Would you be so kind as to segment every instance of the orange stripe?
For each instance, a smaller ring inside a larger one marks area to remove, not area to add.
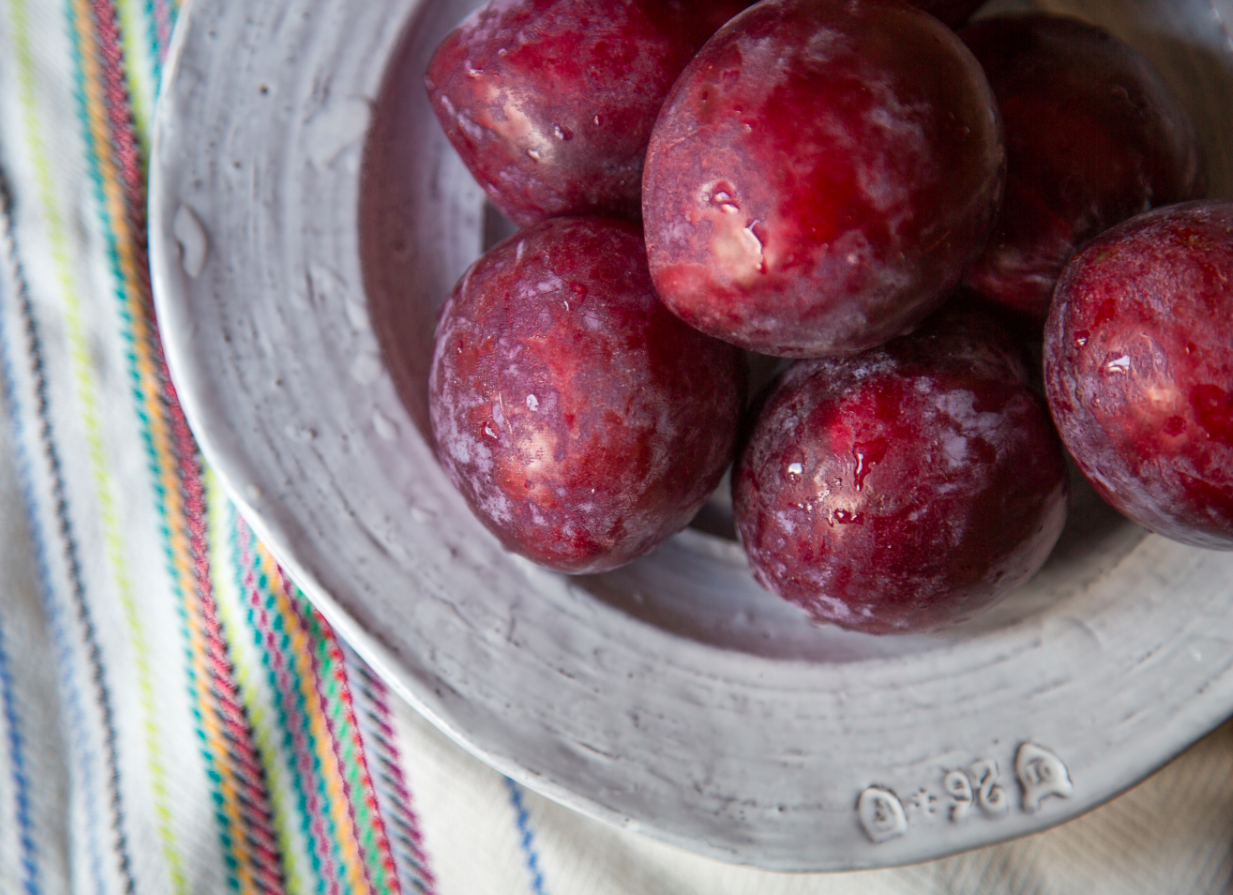
[[[158,464],[157,476],[163,493],[175,577],[184,599],[196,699],[200,707],[203,730],[220,780],[221,810],[231,829],[230,841],[240,893],[260,893],[252,874],[253,858],[247,844],[234,775],[226,762],[227,744],[211,706],[204,636],[200,626],[201,608],[192,562],[191,545],[186,535],[187,520],[165,408],[160,400],[161,383],[148,353],[152,332],[148,316],[146,287],[140,275],[139,249],[144,234],[133,233],[117,166],[108,152],[96,151],[102,199],[115,238],[114,245],[132,332],[136,366],[150,439]],[[112,146],[105,99],[102,93],[103,74],[99,64],[99,47],[89,0],[71,0],[78,34],[88,130],[96,148]]]
[[[301,615],[292,604],[293,599],[284,584],[283,574],[267,550],[257,543],[257,554],[288,638],[288,652],[294,655],[298,669],[297,680],[304,706],[308,716],[307,721],[318,760],[323,784],[328,800],[327,810],[333,824],[342,859],[344,878],[355,893],[371,891],[364,870],[358,833],[347,805],[347,788],[332,745],[332,737],[325,720],[326,707],[314,682],[315,675],[312,669],[310,634]]]

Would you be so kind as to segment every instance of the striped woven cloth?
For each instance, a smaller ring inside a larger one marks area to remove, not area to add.
[[[850,875],[784,876],[717,864],[583,819],[528,792],[470,758],[395,699],[297,591],[226,499],[197,450],[168,377],[151,304],[144,219],[149,130],[161,69],[177,10],[175,0],[0,0],[0,366],[4,420],[0,427],[0,893],[419,893],[423,895],[693,893],[1229,892],[1233,857],[1233,730],[1220,730],[1142,786],[1086,817],[1046,834],[918,867]]]

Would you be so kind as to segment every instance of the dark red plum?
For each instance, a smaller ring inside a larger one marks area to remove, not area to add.
[[[1148,208],[1199,197],[1203,182],[1199,147],[1191,121],[1170,89],[1138,52],[1100,28],[1066,17],[1036,13],[985,18],[960,34],[984,68],[1001,109],[1007,155],[1006,195],[991,244],[966,277],[966,282],[988,298],[1044,322],[1058,274],[1077,249],[1107,228]]]
[[[922,632],[953,625],[976,615],[1033,575],[1047,558],[1066,518],[1067,474],[1064,453],[1042,400],[1027,386],[1018,347],[989,315],[951,305],[912,334],[855,357],[805,360],[794,363],[772,389],[740,455],[734,477],[734,506],[738,532],[756,579],[769,590],[806,610],[814,620],[872,634]]]
[[[593,214],[639,219],[642,162],[654,120],[669,89],[687,62],[715,30],[752,0],[496,0],[477,10],[446,37],[431,59],[425,78],[430,102],[452,145],[496,207],[523,227],[551,216]]]
[[[686,322],[714,336],[760,353],[788,357],[853,354],[907,331],[937,307],[987,241],[999,203],[1003,158],[997,114],[984,75],[958,37],[938,20],[898,0],[764,0],[727,24],[686,67],[665,104],[650,142],[644,175],[643,213],[652,275],[663,300]]]
[[[1045,331],[1045,369],[1048,400],[1062,438],[1083,473],[1107,502],[1143,527],[1183,543],[1217,549],[1233,549],[1233,207],[1230,202],[1194,202],[1151,211],[1111,229],[1078,253],[1061,276]]]
[[[643,555],[687,524],[718,483],[733,454],[740,415],[745,403],[746,364],[741,351],[691,329],[670,314],[654,296],[639,230],[634,224],[598,218],[557,218],[522,231],[490,250],[466,273],[443,308],[437,331],[429,383],[430,418],[441,464],[479,518],[508,548],[554,570],[573,573],[606,571]]]

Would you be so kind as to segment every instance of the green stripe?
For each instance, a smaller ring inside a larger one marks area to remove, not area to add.
[[[232,507],[229,521],[229,537],[236,560],[234,580],[246,611],[248,626],[266,672],[267,682],[273,694],[278,726],[282,733],[283,749],[299,809],[301,833],[308,848],[308,854],[313,874],[316,878],[315,892],[324,894],[326,883],[311,827],[311,814],[308,808],[308,800],[296,758],[297,754],[285,704],[286,695],[279,688],[276,669],[271,659],[271,652],[256,617],[257,611],[248,598],[248,588],[245,578],[252,574],[255,586],[263,596],[265,609],[271,618],[281,622],[265,583],[265,579],[258,568],[255,550],[248,550],[248,565],[244,564],[239,543],[240,519]],[[311,730],[304,730],[307,741],[312,742]],[[302,703],[297,687],[297,698]]]
[[[188,661],[186,669],[189,682],[189,698],[197,724],[197,732],[203,743],[202,754],[206,762],[207,777],[215,775],[215,758],[208,747],[195,697],[197,680],[189,647],[188,618],[186,598],[176,573],[170,526],[161,490],[161,471],[146,414],[147,396],[142,386],[135,338],[131,328],[132,319],[128,311],[129,298],[121,269],[117,239],[106,204],[105,189],[100,167],[100,148],[95,143],[90,125],[81,49],[72,0],[67,0],[68,22],[72,41],[79,120],[87,150],[88,169],[94,190],[99,219],[105,236],[106,250],[115,286],[114,295],[123,310],[121,332],[134,396],[137,402],[142,438],[147,448],[147,466],[159,498],[155,505],[160,517],[159,531],[163,538],[170,583],[177,601]],[[177,895],[184,895],[188,888],[171,825],[160,823],[159,832],[164,854],[168,861],[172,884]],[[156,816],[169,817],[171,812],[168,806],[159,806]],[[226,826],[220,830],[222,844],[227,848]],[[215,780],[213,796],[221,799],[221,789]],[[163,776],[161,758],[158,763],[157,776]],[[151,750],[151,761],[159,754],[156,747]],[[143,710],[153,713],[153,706],[143,706]]]
[[[288,895],[295,895],[304,891],[297,864],[302,863],[303,857],[295,848],[287,814],[280,799],[275,796],[285,785],[276,761],[271,758],[277,750],[270,734],[270,724],[265,702],[258,697],[259,683],[252,672],[251,656],[245,655],[246,638],[241,634],[247,627],[234,601],[225,594],[223,584],[229,577],[222,570],[239,568],[238,549],[228,534],[234,530],[234,507],[221,491],[216,476],[208,468],[203,478],[206,491],[207,533],[212,569],[217,570],[216,600],[222,625],[232,649],[238,694],[251,721],[258,754],[270,791],[271,820],[284,861],[285,884]]]
[[[136,0],[116,0],[122,44],[127,64],[125,68],[128,84],[129,104],[138,141],[143,172],[146,170],[146,161],[149,157],[149,138],[151,122],[151,111],[157,80],[160,75],[158,69],[157,47],[153,47],[154,55],[150,56],[151,47],[139,37],[144,33],[149,38],[153,23],[142,21],[146,8]],[[144,59],[149,59],[149,68],[137,62]]]
[[[341,697],[339,680],[333,675],[327,678],[323,691],[327,697],[326,711],[333,721],[333,732],[338,748],[339,761],[351,794],[350,799],[357,837],[362,845],[362,859],[369,868],[369,876],[375,888],[381,892],[392,890],[386,865],[381,859],[380,849],[375,847],[377,829],[372,810],[364,796],[364,780],[357,754],[363,754],[363,746],[346,703]],[[304,611],[310,634],[316,642],[316,649],[320,666],[345,675],[345,666],[340,663],[336,666],[329,647],[334,640],[333,633],[323,630],[316,612],[307,606]]]
[[[70,349],[71,373],[86,429],[88,453],[102,522],[107,555],[135,656],[147,758],[157,826],[175,891],[182,894],[187,889],[170,822],[170,809],[153,703],[153,680],[145,637],[133,595],[123,551],[123,540],[115,505],[115,486],[108,470],[98,414],[97,386],[90,374],[91,362],[80,306],[72,276],[68,241],[56,204],[52,173],[39,134],[41,130],[35,86],[35,65],[29,39],[25,4],[20,0],[11,3],[23,112],[40,198],[44,208],[53,257],[64,303]],[[88,141],[89,128],[85,126],[83,77],[74,15],[69,5],[69,23],[80,115]],[[91,166],[98,193],[102,193],[95,165]],[[100,209],[109,236],[104,209]]]

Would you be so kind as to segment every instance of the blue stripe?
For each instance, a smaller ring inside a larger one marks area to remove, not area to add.
[[[146,39],[148,43],[152,70],[152,77],[154,88],[154,98],[157,99],[161,91],[161,83],[162,71],[161,56],[164,49],[159,42],[154,0],[145,0],[144,9],[146,15],[147,29]]]
[[[4,629],[0,624],[0,700],[8,729],[9,756],[15,790],[16,814],[22,857],[23,885],[28,895],[39,895],[37,854],[33,834],[33,825],[30,813],[30,787],[25,768],[24,744],[14,698],[14,690],[7,654],[4,647]]]
[[[111,805],[113,841],[125,892],[132,895],[136,890],[127,840],[124,830],[124,814],[119,776],[115,725],[109,694],[105,684],[101,652],[85,598],[85,591],[79,563],[67,516],[63,481],[58,460],[53,454],[57,508],[73,578],[72,597],[84,630],[88,656],[104,723],[104,741],[109,773],[107,781]],[[102,176],[99,168],[100,150],[89,124],[80,28],[72,0],[66,0],[65,5],[71,41],[71,54],[75,71],[74,90],[78,104],[78,117],[87,149],[86,158],[104,231],[113,275],[117,278],[114,293],[123,306],[124,296],[118,258],[117,239],[106,207]],[[132,334],[126,331],[122,335],[131,344]],[[127,353],[132,364],[132,350]],[[92,18],[89,24],[98,29]]]
[[[412,805],[410,789],[402,773],[398,750],[384,732],[384,725],[393,725],[384,697],[378,698],[375,691],[381,687],[363,660],[345,641],[339,640],[354,702],[353,706],[378,804],[378,812],[384,824],[390,849],[395,861],[399,883],[406,892],[417,891],[423,893],[433,891],[428,881],[433,879],[421,841],[417,845],[418,821]]]
[[[19,485],[27,508],[45,612],[56,652],[58,678],[66,704],[68,727],[72,732],[84,797],[85,821],[89,869],[99,895],[106,895],[102,854],[99,843],[99,812],[95,797],[95,768],[99,760],[88,739],[86,713],[73,659],[75,650],[66,622],[65,609],[57,595],[52,576],[47,537],[40,522],[34,484],[33,459],[27,450],[21,398],[18,394],[9,333],[5,331],[0,314],[0,359],[14,439]],[[24,327],[25,355],[33,381],[38,429],[36,437],[54,480],[53,497],[56,503],[56,521],[75,589],[80,588],[79,566],[64,498],[60,464],[53,437],[39,335],[18,255],[12,219],[12,195],[5,170],[0,166],[0,232],[14,276],[18,308]]]
[[[322,775],[313,773],[319,766],[313,731],[309,728],[310,716],[299,686],[292,686],[291,697],[280,687],[270,645],[263,634],[252,597],[259,594],[263,607],[271,618],[269,623],[272,631],[279,631],[283,642],[274,648],[284,651],[288,664],[287,676],[298,682],[302,676],[299,667],[290,667],[295,654],[287,648],[288,635],[281,628],[281,615],[275,605],[271,589],[261,587],[262,574],[255,552],[255,539],[250,539],[249,559],[251,566],[246,568],[241,561],[240,526],[244,524],[230,500],[227,504],[228,543],[232,551],[232,572],[251,633],[253,644],[258,648],[274,700],[288,769],[300,815],[300,831],[304,838],[316,883],[314,890],[318,893],[325,893],[327,881],[321,856],[316,847],[318,838],[311,828],[313,817],[322,819],[322,826],[333,846],[329,853],[336,867],[345,867],[340,854],[340,844],[337,836]],[[288,711],[289,702],[303,719],[299,727],[312,758],[312,769],[306,774],[302,772]],[[309,810],[306,786],[313,783],[305,777],[315,777],[315,793],[322,806],[316,813]],[[251,591],[246,585],[245,577],[250,571],[254,580]]]
[[[536,895],[545,895],[544,882],[535,845],[528,812],[524,805],[520,787],[511,779],[505,777],[505,782],[510,795],[511,804],[515,810],[518,829],[521,835],[520,842],[527,868],[531,876],[531,891]]]

